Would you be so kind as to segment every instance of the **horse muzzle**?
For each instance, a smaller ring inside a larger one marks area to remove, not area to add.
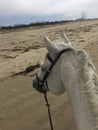
[[[44,83],[41,81],[36,77],[33,81],[33,87],[38,91],[42,93],[45,92],[44,87]]]
[[[33,86],[37,91],[38,89],[38,82],[36,78],[33,80]]]

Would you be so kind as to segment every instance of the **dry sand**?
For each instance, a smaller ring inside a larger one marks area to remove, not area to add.
[[[32,87],[32,81],[35,74],[38,71],[40,63],[43,59],[46,52],[46,50],[44,47],[43,40],[43,36],[45,32],[47,33],[49,37],[53,40],[56,39],[60,39],[58,34],[61,28],[63,28],[73,45],[76,49],[83,49],[87,51],[92,59],[93,62],[97,69],[98,71],[98,57],[97,59],[98,53],[98,20],[93,20],[91,21],[87,21],[77,22],[62,24],[53,25],[40,27],[33,27],[27,28],[20,30],[4,31],[0,31],[0,130],[50,130],[50,129],[47,112],[43,95],[35,91]],[[56,96],[50,93],[48,93],[49,101],[51,105],[51,109],[54,125],[55,130],[75,130],[73,116],[71,107],[66,93],[60,96]]]

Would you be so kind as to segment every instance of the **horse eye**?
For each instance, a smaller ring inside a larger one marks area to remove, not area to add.
[[[40,66],[43,71],[47,71],[46,70],[43,66],[42,64],[41,66]]]

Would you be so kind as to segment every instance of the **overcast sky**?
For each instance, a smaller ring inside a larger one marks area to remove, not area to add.
[[[98,18],[98,0],[0,0],[0,25],[7,25],[22,24],[34,22],[39,21],[46,21],[50,20],[51,21],[58,20],[75,19],[81,17],[81,12],[86,12],[87,18]]]

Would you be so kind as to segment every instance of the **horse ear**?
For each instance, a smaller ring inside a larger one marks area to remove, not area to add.
[[[65,44],[68,45],[72,46],[72,45],[64,32],[63,28],[60,33],[61,37],[64,41]]]
[[[48,37],[45,35],[44,38],[45,47],[46,47],[50,55],[54,58],[56,57],[58,53],[57,49],[52,41],[50,41]]]

